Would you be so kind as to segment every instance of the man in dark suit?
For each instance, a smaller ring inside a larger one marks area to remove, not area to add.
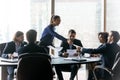
[[[44,48],[37,45],[36,42],[37,32],[36,31],[31,29],[32,30],[29,30],[26,34],[27,42],[28,40],[28,45],[27,45],[23,47],[18,51],[19,55],[25,53],[31,53],[35,52],[46,53],[47,55],[47,52]]]
[[[104,66],[104,57],[102,55],[98,54],[92,54],[89,56],[94,57],[101,57],[101,60],[103,60],[99,63],[95,63],[87,64],[86,66],[88,69],[88,79],[86,80],[94,80],[94,78],[93,71],[95,66],[98,65]],[[98,35],[99,42],[102,44],[97,48],[99,48],[103,46],[107,43],[108,39],[108,35],[110,35],[106,32],[99,32]],[[101,77],[100,75],[99,78],[103,78],[104,74],[104,71],[99,72],[101,73]]]
[[[37,32],[34,30],[33,29],[29,30],[26,34],[26,36],[28,43],[29,44],[19,49],[18,54],[19,52],[19,57],[21,54],[28,53],[34,53],[39,52],[45,54],[49,56],[48,58],[51,62],[51,57],[49,55],[47,51],[44,47],[42,47],[37,44],[36,43]],[[53,70],[53,74],[54,76],[54,72]]]
[[[23,32],[19,31],[18,30],[15,34],[13,41],[6,43],[6,45],[3,51],[2,57],[4,58],[11,59],[18,57],[16,55],[15,57],[13,53],[15,52],[17,54],[19,49],[25,45],[28,44],[22,40],[24,40],[24,36]],[[13,80],[14,74],[14,68],[15,70],[16,66],[7,66],[8,75],[7,80]]]
[[[64,48],[60,51],[59,56],[63,57],[67,57],[70,55],[67,53],[67,49],[76,49],[78,48],[74,45],[81,46],[82,48],[82,44],[80,40],[75,39],[76,33],[75,31],[71,29],[68,34],[69,37],[68,42],[63,42],[61,43],[61,47],[62,47]],[[71,72],[70,80],[74,80],[75,75],[76,75],[78,70],[80,66],[78,65],[56,65],[55,67],[57,75],[58,75],[59,80],[64,80],[62,75],[61,71],[67,71]],[[74,53],[76,54],[73,54],[73,56],[78,56],[78,53]]]
[[[120,49],[120,48],[117,43],[119,41],[120,37],[119,33],[116,31],[112,31],[109,33],[108,42],[108,43],[102,46],[97,48],[98,49],[87,48],[89,49],[85,48],[81,48],[81,53],[87,53],[94,54],[98,54],[99,53],[100,55],[101,53],[104,58],[104,66],[109,69],[111,69],[113,65],[115,58],[115,57],[118,51],[119,53]],[[105,79],[106,80],[109,78]],[[107,77],[106,75],[105,77]]]

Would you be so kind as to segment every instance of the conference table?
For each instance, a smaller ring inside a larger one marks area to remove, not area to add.
[[[99,62],[101,61],[101,58],[97,57],[84,57],[77,59],[79,58],[72,58],[74,57],[70,58],[57,57],[53,57],[51,61],[51,65],[54,65],[52,66],[57,65],[61,65],[65,64],[63,65],[74,64],[85,64]],[[18,65],[18,61],[16,60],[6,60],[2,58],[0,58],[1,74],[1,78],[0,76],[1,80],[7,80],[6,77],[7,79],[7,75],[6,66],[13,66]]]

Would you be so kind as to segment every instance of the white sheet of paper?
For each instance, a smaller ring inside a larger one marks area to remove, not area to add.
[[[14,52],[13,55],[14,57],[18,57],[18,53]]]
[[[67,49],[67,53],[69,54],[69,57],[74,57],[72,56],[76,53],[76,49]]]
[[[50,45],[48,47],[50,50],[50,55],[51,53],[51,49],[54,50],[54,53],[51,55],[55,57],[60,57],[58,56],[59,52],[60,51],[61,51],[63,47],[54,47]]]
[[[47,47],[54,50],[55,50],[55,47],[54,47],[50,45],[48,46]]]

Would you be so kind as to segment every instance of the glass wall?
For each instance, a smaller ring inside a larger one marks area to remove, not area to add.
[[[19,30],[20,31],[21,31],[25,32],[30,26],[30,1],[28,0],[0,0],[0,43],[5,42],[12,40],[13,37],[15,32]]]
[[[48,16],[51,16],[51,4],[50,0],[0,0],[0,43],[5,42],[11,41],[13,37],[15,32],[19,30],[19,31],[23,31],[25,34],[29,29],[33,29],[37,30],[38,34],[37,40],[39,40],[41,33],[42,30],[49,22],[50,17]]]
[[[25,34],[30,28],[35,29],[38,33],[37,41],[38,40],[39,40],[41,36],[41,34],[44,28],[49,24],[51,15],[51,11],[53,11],[55,15],[56,14],[61,16],[61,23],[56,29],[57,32],[67,38],[67,33],[69,29],[75,29],[77,33],[77,38],[80,39],[85,47],[94,47],[98,46],[99,43],[97,37],[97,33],[101,31],[103,31],[103,3],[102,1],[104,0],[54,0],[55,5],[54,8],[51,4],[51,1],[53,0],[0,0],[0,12],[1,10],[0,17],[0,43],[4,42],[11,41],[15,32],[19,30],[24,32]],[[59,46],[61,41],[57,39],[55,39],[55,46]],[[53,9],[51,9],[51,5]]]
[[[55,0],[55,14],[60,15],[61,17],[61,23],[56,29],[59,34],[64,35],[64,37],[67,37],[68,31],[70,29],[74,29],[77,33],[77,34],[76,38],[80,39],[82,42],[84,47],[94,47],[98,46],[99,42],[98,41],[97,33],[101,31],[103,31],[103,16],[102,5],[102,1],[100,0],[68,0],[70,1],[66,0]],[[56,39],[55,41],[56,45],[56,46],[60,45],[60,41]]]
[[[44,28],[50,23],[51,11],[51,0],[31,0],[31,28],[35,29],[38,33],[37,41],[38,40],[40,40],[41,35]]]

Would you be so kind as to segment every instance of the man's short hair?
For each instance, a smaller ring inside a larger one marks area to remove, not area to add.
[[[37,33],[35,30],[31,29],[32,30],[29,30],[26,34],[27,39],[29,43],[34,42],[36,41]]]
[[[112,33],[112,37],[113,35],[114,42],[118,42],[120,38],[120,36],[118,32],[116,31],[111,31]]]
[[[76,31],[72,29],[70,29],[68,33],[69,34],[76,34]]]

